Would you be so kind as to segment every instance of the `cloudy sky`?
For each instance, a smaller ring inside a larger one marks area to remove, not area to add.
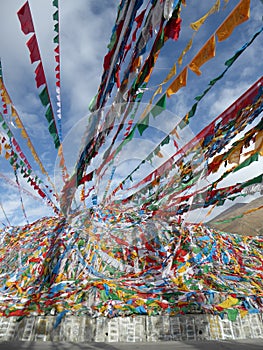
[[[119,2],[115,0],[75,0],[59,0],[60,20],[61,81],[62,131],[65,142],[65,155],[69,168],[73,170],[73,164],[78,155],[83,128],[87,120],[89,103],[97,91],[103,70],[103,61],[115,21]],[[35,64],[30,63],[29,53],[26,43],[30,36],[22,33],[17,16],[17,12],[25,2],[21,0],[9,0],[1,2],[0,23],[1,36],[0,43],[0,55],[2,63],[4,82],[12,100],[42,162],[55,184],[58,180],[54,177],[57,167],[56,155],[51,137],[48,132],[44,109],[38,96],[41,90],[36,88],[34,77]],[[230,38],[216,45],[216,57],[201,67],[202,74],[199,78],[193,73],[189,74],[187,86],[170,99],[167,108],[174,118],[166,122],[166,127],[160,124],[159,128],[168,132],[176,120],[184,116],[194,103],[194,98],[205,90],[210,80],[222,73],[225,68],[224,62],[246,43],[262,25],[263,3],[257,0],[251,0],[251,15],[249,20],[235,29]],[[262,59],[263,55],[262,33],[231,68],[226,75],[209,93],[199,105],[196,117],[197,122],[191,125],[190,137],[199,131],[230,105],[261,76],[263,69]],[[179,40],[175,42],[169,42],[162,51],[155,68],[144,103],[145,103],[169,71],[194,33],[189,25],[204,15],[215,2],[210,0],[188,1],[181,11],[182,27]],[[53,39],[56,35],[52,16],[56,9],[52,4],[52,0],[29,0],[42,60],[52,101],[56,104],[54,44]],[[25,223],[26,219],[21,209],[21,197],[15,184],[16,180],[11,167],[2,156],[0,162],[0,183],[1,205],[5,212],[0,207],[0,223],[7,224],[7,217],[12,225]],[[191,50],[186,54],[180,71],[194,56],[223,20],[239,2],[234,0],[227,3],[221,0],[220,12],[210,16],[195,36]],[[22,189],[22,198],[26,214],[29,221],[48,215],[53,215],[53,211],[41,201],[39,197],[19,178]],[[35,171],[44,181],[46,180],[27,149],[19,131],[10,125],[13,132]],[[131,154],[130,158],[142,158],[145,154]],[[146,149],[147,142],[152,145],[152,139],[144,143]]]

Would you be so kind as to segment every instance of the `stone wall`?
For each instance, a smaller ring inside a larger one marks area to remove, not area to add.
[[[215,316],[209,315],[187,315],[175,317],[163,316],[155,316],[151,317],[141,316],[121,318],[92,318],[84,316],[68,316],[64,317],[59,325],[55,328],[56,317],[50,316],[40,316],[25,318],[18,322],[16,317],[4,318],[0,318],[0,341],[11,341],[15,340],[28,341],[49,341],[86,342],[138,342],[183,341],[222,340],[256,338],[263,338],[263,321],[262,314],[249,314],[242,318],[239,316],[235,322]]]

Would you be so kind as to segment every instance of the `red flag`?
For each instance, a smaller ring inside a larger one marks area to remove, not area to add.
[[[91,181],[93,177],[94,171],[91,172],[83,177],[80,181],[79,184],[83,184],[87,181]]]
[[[36,77],[35,78],[37,84],[37,88],[46,83],[46,81],[43,68],[42,62],[40,62],[35,70]]]
[[[181,18],[171,18],[168,22],[166,26],[165,27],[164,32],[165,36],[172,39],[173,40],[178,40],[181,27],[181,22],[182,22]]]
[[[43,198],[47,197],[46,196],[44,192],[39,188],[38,191],[39,195]]]
[[[28,40],[26,44],[30,52],[30,55],[31,63],[33,63],[40,60],[40,54],[38,45],[37,41],[36,36],[34,33],[31,38]]]
[[[137,23],[137,27],[140,28],[142,24],[146,10],[146,9],[142,11],[141,14],[136,17],[135,20]]]
[[[32,18],[28,1],[26,1],[26,2],[20,9],[17,13],[21,25],[21,29],[25,35],[29,33],[34,32],[34,28],[32,20]]]

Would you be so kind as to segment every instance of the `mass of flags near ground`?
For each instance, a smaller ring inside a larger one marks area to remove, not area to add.
[[[157,1],[153,2],[121,0],[103,65],[103,72],[98,90],[89,106],[90,124],[72,174],[68,173],[63,148],[60,78],[60,2],[54,0],[54,51],[56,86],[56,102],[54,107],[44,69],[30,7],[28,0],[17,12],[22,31],[25,35],[31,63],[34,67],[35,80],[47,125],[47,131],[58,155],[63,185],[60,194],[47,172],[16,109],[4,80],[4,72],[0,65],[0,84],[2,103],[0,118],[0,153],[12,167],[15,177],[15,182],[0,174],[1,180],[18,189],[23,215],[27,218],[23,202],[23,194],[36,197],[54,210],[54,217],[44,218],[20,227],[13,227],[7,217],[2,202],[1,207],[8,224],[0,233],[1,246],[0,271],[3,281],[1,286],[0,315],[5,316],[22,316],[49,314],[62,316],[67,313],[109,317],[139,314],[149,315],[166,314],[173,315],[197,312],[213,313],[234,320],[240,315],[263,312],[262,271],[262,237],[243,237],[213,230],[199,223],[190,224],[181,220],[185,213],[198,209],[208,209],[207,217],[217,207],[224,205],[226,201],[259,193],[262,182],[262,173],[228,186],[220,185],[223,180],[260,161],[263,155],[262,88],[262,76],[224,111],[182,146],[178,145],[182,131],[196,120],[199,103],[227,76],[228,71],[262,33],[263,27],[251,34],[237,51],[231,53],[224,63],[224,69],[211,80],[204,91],[200,91],[189,111],[173,124],[172,128],[137,165],[116,182],[117,165],[127,145],[138,137],[143,139],[153,120],[162,123],[167,112],[167,103],[183,88],[187,86],[189,72],[195,73],[197,80],[202,74],[202,66],[215,57],[222,41],[230,38],[236,27],[250,19],[250,0],[241,0],[188,63],[184,65],[185,56],[192,46],[195,35],[209,17],[222,10],[222,1],[217,0],[201,18],[191,24],[193,32],[192,38],[142,108],[145,94],[154,74],[157,60],[169,41],[179,41],[182,22],[180,15],[182,6],[186,6],[185,1]],[[164,161],[137,181],[136,174],[147,163],[152,163],[156,158]],[[27,152],[23,149],[12,131],[10,120],[20,130],[22,138],[26,140]],[[174,152],[165,158],[164,148],[172,145]],[[38,166],[37,172],[28,160],[27,151]],[[21,187],[21,176],[26,180],[31,190]],[[213,180],[204,185],[200,180],[213,175]],[[92,166],[93,162],[103,152],[99,166]],[[72,208],[77,195],[82,207]],[[92,207],[88,208],[85,201],[92,198]],[[106,184],[102,190],[101,180],[106,178]],[[110,100],[108,111],[104,110]]]

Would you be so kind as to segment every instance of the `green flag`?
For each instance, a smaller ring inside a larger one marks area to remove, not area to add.
[[[143,132],[149,127],[149,115],[148,113],[141,123],[137,125],[138,130],[141,136],[142,136]]]
[[[59,42],[59,35],[57,35],[53,38],[53,42],[58,44]]]
[[[154,118],[158,115],[161,114],[162,111],[166,109],[166,92],[159,100],[156,104],[151,110],[151,114],[152,114]]]
[[[58,20],[59,18],[58,13],[58,9],[53,15],[53,20],[59,21]]]
[[[48,105],[49,101],[49,97],[47,89],[47,87],[45,86],[41,93],[39,95],[42,105],[46,107]]]
[[[47,121],[48,119],[49,125],[53,120],[53,114],[51,108],[51,106],[49,105],[45,114]]]

